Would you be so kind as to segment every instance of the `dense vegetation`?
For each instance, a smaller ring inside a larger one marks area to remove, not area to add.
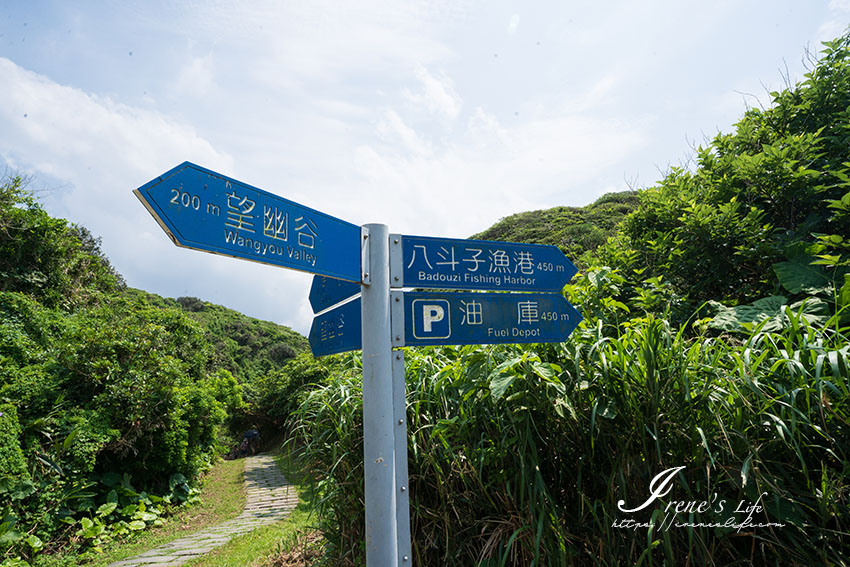
[[[625,197],[620,224],[600,239],[588,212],[609,201],[609,196],[585,210],[559,209],[513,216],[478,236],[553,243],[583,258],[583,272],[564,291],[586,318],[567,343],[548,345],[410,349],[406,356],[414,563],[418,565],[850,565],[850,175],[850,33],[829,44],[804,81],[772,96],[768,109],[748,109],[732,133],[719,135],[699,151],[694,169],[674,168],[655,186]],[[294,416],[292,445],[301,447],[305,466],[315,474],[332,564],[360,565],[363,557],[362,439],[358,356],[339,357],[332,379],[308,392]],[[582,239],[569,236],[564,221],[581,223]],[[664,494],[634,513],[653,491]]]
[[[406,358],[414,564],[421,565],[850,565],[850,106],[850,33],[829,44],[803,82],[776,94],[767,108],[748,109],[732,133],[718,135],[698,153],[694,168],[673,168],[655,187],[605,196],[585,209],[561,208],[511,216],[479,236],[485,238],[553,243],[580,260],[581,272],[564,291],[586,319],[565,344],[410,349]],[[287,424],[304,469],[313,477],[329,565],[363,564],[362,426],[359,354],[341,355],[317,362],[303,352],[304,340],[289,331],[192,298],[166,299],[126,288],[87,230],[48,216],[14,177],[0,187],[0,552],[30,560],[55,549],[82,551],[159,521],[168,504],[191,499],[191,484],[230,433],[258,423],[270,431]],[[654,490],[659,498],[641,507]]]
[[[43,552],[95,549],[104,542],[159,523],[168,506],[190,500],[194,481],[241,427],[260,422],[271,435],[279,421],[263,406],[286,394],[277,386],[290,380],[289,364],[304,365],[294,357],[304,350],[307,341],[290,330],[190,298],[168,300],[126,287],[87,230],[49,216],[26,189],[20,177],[0,181],[0,556],[32,558]],[[273,394],[263,390],[267,383],[275,383]]]

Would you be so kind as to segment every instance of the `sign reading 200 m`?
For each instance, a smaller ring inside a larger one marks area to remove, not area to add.
[[[133,191],[177,246],[265,263],[350,281],[360,281],[360,227],[304,206],[189,162],[185,162]]]

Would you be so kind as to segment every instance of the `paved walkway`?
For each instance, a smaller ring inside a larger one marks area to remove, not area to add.
[[[249,532],[260,526],[276,522],[286,517],[299,501],[296,492],[279,470],[272,455],[262,454],[246,458],[244,475],[247,488],[247,497],[245,509],[241,515],[234,519],[206,529],[127,559],[112,563],[107,567],[171,567],[181,565],[226,543],[232,538]]]

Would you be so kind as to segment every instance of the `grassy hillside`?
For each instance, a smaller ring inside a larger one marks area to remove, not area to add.
[[[584,207],[556,207],[549,209],[519,213],[505,218],[486,230],[471,237],[477,239],[544,244],[559,246],[574,262],[581,259],[585,252],[593,251],[601,245],[614,233],[617,226],[625,217],[637,207],[639,201],[635,190],[606,194],[593,203]]]
[[[213,362],[217,367],[226,369],[234,375],[240,383],[251,383],[264,374],[280,369],[288,360],[310,349],[306,338],[288,327],[250,317],[229,308],[203,301],[195,297],[165,298],[142,290],[126,289],[126,294],[140,297],[148,303],[165,308],[179,309],[201,324],[213,349]]]

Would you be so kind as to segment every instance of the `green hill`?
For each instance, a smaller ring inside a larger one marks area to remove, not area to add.
[[[637,207],[639,200],[635,190],[605,194],[593,203],[584,207],[570,207],[562,206],[549,209],[525,212],[512,215],[501,220],[491,227],[472,237],[477,239],[557,245],[570,258],[575,262],[586,253],[594,250],[606,242],[607,238],[613,234],[618,224]]]

